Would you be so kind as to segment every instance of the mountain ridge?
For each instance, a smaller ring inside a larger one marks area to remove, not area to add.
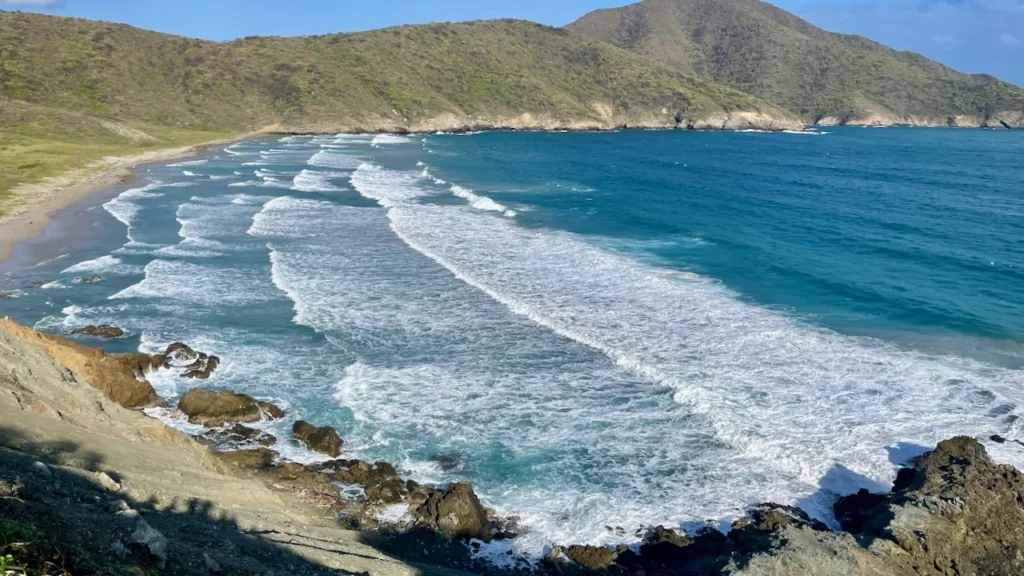
[[[897,51],[864,37],[825,31],[773,5],[757,0],[647,0],[627,6],[593,11],[567,26],[568,30],[605,41],[663,63],[674,69],[745,91],[794,112],[807,122],[827,124],[894,124],[985,127],[1024,126],[1024,90],[987,74],[966,75],[913,52]]]

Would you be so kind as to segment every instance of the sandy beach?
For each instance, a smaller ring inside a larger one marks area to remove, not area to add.
[[[134,168],[145,164],[175,160],[200,154],[212,147],[224,145],[256,136],[264,132],[259,131],[230,138],[182,147],[152,150],[136,155],[108,157],[90,164],[38,182],[21,184],[12,190],[10,202],[13,206],[10,212],[0,218],[0,262],[11,258],[13,247],[23,241],[40,236],[50,224],[49,214],[85,197],[109,188],[125,181],[131,176]]]

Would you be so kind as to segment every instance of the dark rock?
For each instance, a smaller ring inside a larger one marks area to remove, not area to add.
[[[169,366],[173,363],[189,363],[199,359],[199,353],[184,343],[177,342],[169,345],[165,350],[164,355]]]
[[[451,485],[446,492],[436,491],[430,495],[425,503],[415,510],[415,515],[419,521],[451,539],[465,539],[476,538],[486,542],[491,541],[490,523],[486,513],[474,492],[470,483],[460,482]]]
[[[334,428],[328,426],[320,427],[316,427],[309,423],[299,420],[293,426],[293,434],[294,438],[304,444],[311,450],[328,455],[332,457],[336,457],[340,455],[343,444],[343,440]]]
[[[450,472],[455,471],[461,468],[460,464],[457,459],[450,455],[439,454],[431,458],[432,462],[441,470],[445,472]]]
[[[222,426],[227,423],[242,422],[254,422],[265,419],[278,419],[284,416],[283,410],[273,404],[257,400],[247,395],[230,392],[216,392],[200,389],[193,389],[183,395],[178,404],[178,409],[187,416],[190,423],[214,427]]]
[[[566,550],[566,555],[574,562],[582,567],[593,570],[605,570],[612,564],[615,558],[615,553],[610,549],[605,547],[573,545]]]
[[[74,278],[73,283],[78,283],[93,284],[100,283],[104,281],[103,277],[99,275],[95,275],[90,277],[78,277]]]
[[[318,469],[332,473],[338,481],[362,487],[367,499],[372,502],[389,503],[396,503],[405,500],[409,494],[406,483],[401,480],[393,466],[385,462],[378,462],[372,465],[358,460],[335,460],[318,464]],[[425,495],[422,501],[427,500]]]
[[[237,423],[232,426],[226,428],[211,430],[196,438],[201,442],[219,448],[232,448],[236,449],[251,446],[267,447],[276,444],[276,439],[273,435]]]
[[[119,338],[123,336],[124,332],[122,329],[108,325],[90,325],[73,331],[72,331],[71,335],[84,335],[110,339],[113,338]]]
[[[999,435],[992,435],[991,437],[990,435],[990,440],[994,442],[999,444],[1003,444],[1007,442],[1006,438]]]
[[[676,532],[662,526],[658,526],[646,534],[640,553],[645,560],[656,566],[668,566],[677,565],[688,559],[689,551],[685,549],[692,545],[693,541],[685,535]]]
[[[873,494],[862,488],[858,493],[840,498],[834,505],[834,511],[837,519],[844,530],[855,533],[860,531],[863,527],[862,520],[876,513],[880,505],[886,501],[886,496],[881,494]]]
[[[812,530],[823,531],[829,531],[828,527],[824,524],[811,518],[801,509],[789,506],[768,503],[756,506],[749,512],[747,516],[737,521],[732,525],[728,538],[741,550],[746,553],[752,553],[769,549],[773,546],[772,536],[782,529],[788,527],[808,528]]]
[[[249,470],[262,470],[270,468],[280,455],[276,452],[265,448],[260,448],[251,450],[240,450],[229,452],[216,453],[220,459],[236,467]]]

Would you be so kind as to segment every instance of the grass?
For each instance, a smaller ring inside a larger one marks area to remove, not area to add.
[[[151,150],[197,144],[229,136],[231,131],[206,131],[164,127],[135,123],[127,127],[142,132],[133,138],[116,132],[122,125],[88,116],[21,102],[0,100],[0,215],[8,208],[10,191],[19,183],[32,182],[88,165],[107,156],[118,156],[136,154]],[[149,135],[152,139],[138,139],[142,134]]]

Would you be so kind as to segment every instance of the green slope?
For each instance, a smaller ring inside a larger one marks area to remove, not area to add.
[[[195,40],[99,22],[10,12],[0,13],[0,95],[104,117],[186,127],[252,129],[278,122],[301,123],[378,120],[405,124],[446,113],[462,116],[483,115],[549,114],[566,119],[598,118],[594,103],[606,103],[624,116],[668,108],[695,115],[720,110],[773,110],[771,106],[738,91],[693,78],[616,47],[558,29],[521,21],[498,21],[401,27],[362,33],[296,38],[249,38],[223,43]]]
[[[17,183],[31,181],[108,155],[134,152],[137,148],[169,147],[275,125],[295,130],[428,129],[439,117],[447,126],[498,123],[527,114],[554,122],[674,124],[674,118],[704,118],[720,112],[759,111],[777,118],[795,119],[790,113],[742,92],[693,77],[614,46],[562,30],[521,21],[498,21],[401,27],[362,33],[296,38],[254,37],[223,43],[189,39],[116,24],[27,13],[0,11],[0,196]],[[139,130],[155,139],[126,136],[111,128],[110,121]]]
[[[596,11],[568,26],[569,30],[620,46],[701,78],[723,83],[773,102],[813,121],[824,116],[861,117],[871,114],[941,118],[963,115],[984,117],[995,112],[1024,110],[1024,90],[986,75],[965,75],[912,52],[898,52],[862,37],[827,32],[769,4],[755,0],[648,0],[622,8]]]

